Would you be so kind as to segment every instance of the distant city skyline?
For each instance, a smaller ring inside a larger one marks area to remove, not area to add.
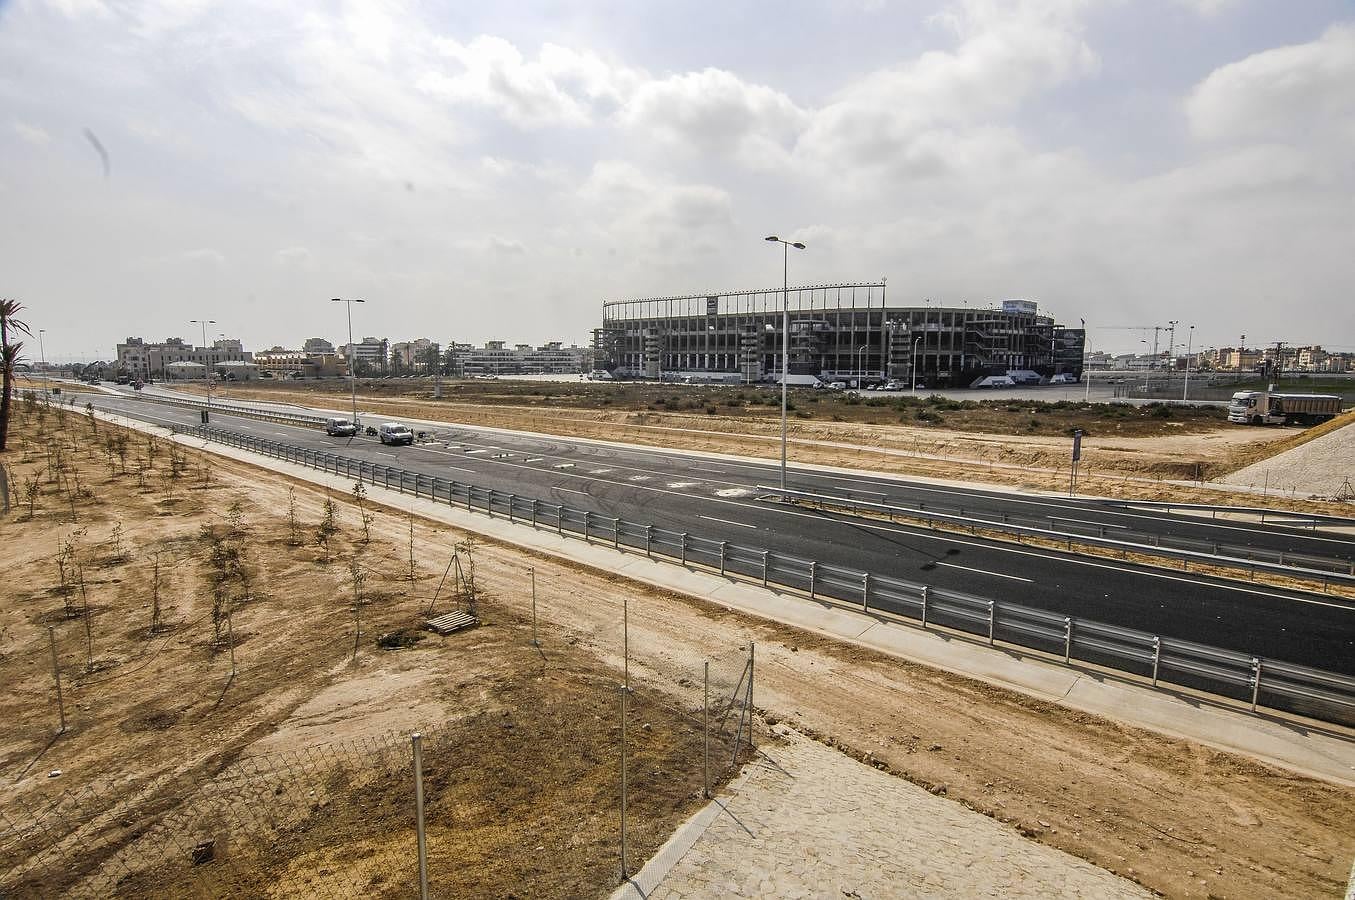
[[[778,285],[781,260],[761,240],[770,233],[809,244],[791,263],[791,283],[816,284],[888,277],[891,305],[975,303],[1029,296],[1065,324],[1087,319],[1091,349],[1133,350],[1138,342],[1102,327],[1192,323],[1201,346],[1280,341],[1355,350],[1350,248],[1355,245],[1355,11],[1343,0],[1282,4],[1259,0],[821,0],[775,14],[754,3],[418,4],[401,2],[184,4],[170,1],[18,0],[0,5],[0,296],[20,298],[51,359],[98,355],[129,334],[202,340],[188,320],[215,318],[217,330],[259,348],[291,335],[346,341],[345,321],[329,297],[363,296],[352,330],[393,339],[586,343],[604,300]]]

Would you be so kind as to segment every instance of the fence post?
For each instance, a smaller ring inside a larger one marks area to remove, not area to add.
[[[58,703],[60,723],[59,735],[66,731],[66,723],[64,713],[64,701],[61,686],[58,658],[54,635],[54,626],[48,626],[49,642]]]
[[[687,562],[687,550],[688,534],[684,532],[681,535],[681,563],[684,567]]]
[[[870,575],[868,572],[863,574],[862,600],[863,604],[863,611],[868,611],[869,607],[868,603],[870,583]]]
[[[537,634],[536,590],[535,572],[534,567],[529,567],[529,571],[531,583],[532,623],[532,644],[535,648],[540,646]]]
[[[988,643],[991,647],[994,642],[994,629],[995,617],[996,601],[990,600],[988,602]]]
[[[591,514],[589,511],[584,511],[583,518],[583,536],[586,542],[589,541],[590,520]]]
[[[619,517],[614,517],[613,522],[614,549],[619,549]]]
[[[769,551],[763,549],[762,554],[762,586],[767,588],[768,578],[768,565]]]
[[[719,575],[723,576],[725,575],[727,556],[727,542],[723,540],[720,544]]]
[[[417,853],[420,896],[421,900],[428,900],[429,895],[427,873],[427,858],[424,813],[424,800],[422,770],[422,733],[416,732],[411,735],[415,789]]]
[[[623,685],[619,692],[620,696],[621,768],[620,840],[621,874],[623,880],[627,880],[629,876],[627,861],[627,753],[626,740],[626,690]]]
[[[1065,634],[1065,650],[1064,659],[1066,665],[1070,662],[1071,649],[1073,626],[1073,619],[1069,616],[1064,616]]]
[[[755,643],[750,640],[749,647],[748,676],[746,703],[748,714],[748,744],[751,750],[754,746],[753,699],[755,664]]]
[[[921,626],[924,630],[927,625],[927,619],[930,590],[930,586],[923,586],[921,589],[921,600],[922,604],[921,617]]]
[[[1262,660],[1258,657],[1253,657],[1251,661],[1253,672],[1253,687],[1251,699],[1251,712],[1256,711],[1262,674]]]
[[[1161,647],[1161,640],[1159,636],[1153,636],[1153,643],[1152,685],[1156,688],[1158,681],[1158,675]]]
[[[703,664],[703,701],[702,714],[703,736],[703,798],[710,799],[709,759],[709,732],[708,721],[709,699],[709,660]]]

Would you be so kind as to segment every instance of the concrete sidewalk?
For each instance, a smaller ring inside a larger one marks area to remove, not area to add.
[[[1337,726],[1319,726],[1274,715],[1258,716],[1219,700],[1151,687],[1101,671],[1065,666],[1016,648],[989,647],[954,634],[923,629],[822,599],[814,600],[723,577],[714,572],[650,559],[644,555],[518,523],[370,485],[369,499],[530,550],[624,576],[641,583],[708,601],[747,614],[797,627],[827,637],[1022,692],[1027,695],[1158,732],[1245,755],[1310,776],[1355,787],[1355,733]],[[330,488],[343,495],[352,489],[351,479],[180,434],[174,438],[182,443]],[[143,431],[165,435],[166,429],[100,412],[100,418]]]
[[[763,756],[746,766],[741,780],[687,821],[641,870],[612,894],[610,900],[714,900],[718,898],[878,898],[967,897],[1038,898],[1048,897],[1149,898],[1153,893],[1123,878],[1055,848],[1027,839],[1013,828],[898,778],[874,769],[779,724],[774,729],[786,742],[763,748]]]

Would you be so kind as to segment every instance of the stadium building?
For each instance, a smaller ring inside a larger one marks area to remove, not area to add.
[[[984,377],[1012,372],[1082,376],[1085,331],[1063,327],[1038,311],[1035,300],[1007,300],[985,307],[889,306],[882,283],[791,287],[789,291],[789,374],[866,385],[892,380],[908,383],[915,373],[918,387],[967,387]],[[603,326],[594,331],[594,368],[623,378],[735,382],[779,381],[783,340],[782,289],[767,289],[718,294],[608,301],[603,303]]]

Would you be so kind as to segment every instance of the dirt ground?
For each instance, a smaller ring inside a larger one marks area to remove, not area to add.
[[[633,677],[656,690],[675,681],[673,673],[752,639],[758,646],[757,705],[769,721],[781,720],[1047,843],[1175,897],[1303,897],[1340,895],[1354,850],[1355,791],[1275,769],[1249,759],[1166,737],[730,612],[694,599],[664,594],[620,578],[483,541],[477,555],[479,577],[506,622],[530,609],[529,565],[534,570],[543,644],[616,663],[621,655],[621,599],[628,598]],[[387,670],[372,652],[355,678],[343,666],[352,632],[339,627],[313,636],[314,611],[303,628],[286,628],[291,640],[317,643],[313,654],[250,676],[253,706],[217,726],[207,715],[225,679],[221,655],[186,671],[188,678],[153,696],[155,704],[184,703],[188,708],[169,732],[129,733],[115,723],[130,717],[120,699],[102,698],[70,742],[73,764],[47,753],[29,765],[51,730],[50,674],[24,650],[40,635],[40,617],[60,612],[61,600],[51,596],[53,540],[45,525],[9,522],[4,537],[20,548],[14,600],[4,606],[4,676],[16,689],[4,698],[0,713],[25,725],[1,747],[6,771],[30,766],[30,776],[5,792],[34,789],[32,772],[62,765],[77,778],[118,772],[130,759],[188,770],[207,754],[185,752],[180,729],[222,731],[222,747],[257,741],[261,753],[368,732],[367,717],[380,710],[382,729],[427,720],[426,702],[454,703],[494,693],[474,675],[511,662],[507,655],[476,659],[478,638],[394,654],[402,663]],[[212,469],[222,499],[247,490],[254,518],[286,512],[289,480],[223,461]],[[423,652],[448,686],[471,682],[444,702],[437,691],[412,702],[409,686],[426,676],[408,669]],[[423,523],[417,535],[418,558],[445,560],[461,534]],[[282,547],[274,585],[293,568],[322,572],[313,546],[291,564],[296,548]],[[403,519],[396,514],[379,527],[397,569]],[[324,495],[297,485],[311,529]],[[332,859],[292,855],[293,867],[334,873]],[[246,655],[268,632],[241,615],[236,624],[254,636],[240,648]],[[495,697],[504,704],[541,702],[526,690]],[[346,501],[340,516],[350,541],[358,514]],[[179,665],[209,653],[198,636],[198,647],[179,650]],[[354,855],[379,865],[381,854],[358,846]],[[348,587],[330,567],[331,595]],[[527,808],[508,798],[504,813],[523,813]],[[105,747],[81,741],[85,732],[111,743]],[[379,676],[391,688],[379,691],[366,681]],[[294,618],[276,608],[275,628]],[[144,593],[136,599],[139,619],[145,617]],[[396,599],[391,615],[409,621]],[[66,667],[80,667],[73,649]],[[150,516],[158,533],[165,517]],[[578,717],[603,716],[584,707]],[[587,835],[589,820],[574,823]],[[158,490],[144,503],[158,504]]]
[[[467,536],[416,522],[411,546],[409,517],[370,505],[367,541],[356,502],[278,478],[70,413],[47,413],[43,422],[17,422],[4,462],[15,490],[13,514],[0,523],[6,578],[0,610],[0,717],[11,724],[0,739],[0,893],[9,898],[70,893],[91,896],[409,896],[413,847],[408,733],[432,725],[425,753],[433,883],[453,896],[583,897],[604,895],[616,882],[618,665],[564,639],[532,647],[523,597],[507,603],[495,584],[477,593],[481,627],[442,638],[415,629],[454,546]],[[631,697],[631,854],[643,860],[701,803],[701,733],[687,709],[668,695],[642,686]],[[46,630],[53,627],[62,675],[67,731],[61,735]],[[209,836],[220,848],[214,863],[192,869],[185,848]],[[325,546],[316,541],[327,500],[337,502],[337,531]],[[230,784],[261,785],[277,788],[258,796],[232,794]],[[338,765],[354,758],[395,758],[396,765]],[[440,612],[458,603],[443,585]],[[37,447],[26,436],[41,433],[49,442]],[[717,785],[733,770],[716,765]],[[700,682],[695,660],[683,674]],[[36,828],[22,839],[12,827]]]
[[[797,462],[1008,485],[1037,490],[1068,490],[1070,443],[1065,420],[1050,428],[1002,433],[1000,419],[1013,415],[989,404],[962,412],[975,428],[991,418],[995,431],[962,431],[940,424],[886,424],[795,418],[789,424],[790,458]],[[1309,436],[1297,428],[1238,428],[1209,415],[1185,419],[1179,410],[1159,406],[1166,418],[1123,405],[1093,404],[1089,410],[1066,412],[1090,428],[1079,469],[1079,491],[1090,495],[1207,503],[1255,503],[1252,496],[1206,484],[1210,479],[1268,453],[1266,447],[1304,441]],[[424,392],[394,395],[377,392],[359,394],[360,407],[390,415],[703,451],[772,458],[779,454],[779,406],[736,411],[716,406],[714,414],[615,408],[613,403],[590,409],[554,405],[556,399],[543,393],[513,406],[505,401],[457,400],[449,387],[444,399],[434,401]],[[337,383],[314,382],[263,386],[226,386],[221,394],[240,400],[257,399],[335,407],[341,392]],[[1271,495],[1268,506],[1349,514],[1348,503]],[[710,389],[662,385],[668,395],[685,390],[703,396]],[[1054,421],[1060,410],[1036,411],[1034,419]],[[1108,417],[1089,424],[1081,419]]]

